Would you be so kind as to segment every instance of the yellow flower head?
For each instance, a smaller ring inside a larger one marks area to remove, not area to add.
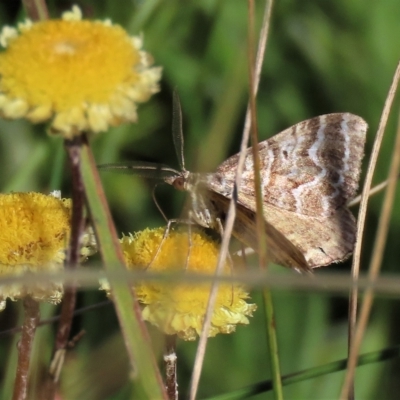
[[[147,101],[152,94],[158,91],[158,82],[161,76],[161,67],[151,67],[152,60],[150,55],[141,50],[142,40],[138,37],[130,37],[120,26],[111,24],[110,20],[102,21],[93,21],[81,20],[81,10],[75,5],[70,12],[63,13],[61,20],[51,20],[32,23],[30,19],[16,28],[4,27],[0,35],[0,44],[7,49],[0,54],[0,115],[7,118],[25,118],[35,123],[51,120],[50,132],[59,133],[68,138],[83,132],[98,132],[107,130],[109,126],[137,120],[136,103]]]
[[[147,229],[133,236],[126,236],[121,239],[122,246],[128,269],[145,270],[149,272],[176,272],[185,270],[192,273],[214,276],[219,250],[218,245],[213,241],[202,231],[193,229],[189,237],[187,229],[171,230],[163,241],[164,227],[152,230]],[[145,306],[143,310],[143,318],[151,323],[167,334],[176,334],[185,340],[194,340],[201,331],[211,287],[211,283],[169,283],[150,282],[136,285],[136,292],[139,299]],[[241,286],[221,283],[218,287],[218,294],[212,318],[212,324],[208,336],[214,336],[219,333],[230,333],[234,331],[237,324],[249,324],[247,316],[251,316],[257,305],[244,302],[248,295]],[[229,266],[225,264],[224,275],[231,275],[233,272]]]
[[[61,199],[53,195],[46,195],[39,193],[13,193],[11,194],[0,194],[0,277],[33,273],[38,272],[53,272],[62,270],[65,256],[65,250],[68,246],[70,227],[71,201],[67,199]],[[0,310],[4,310],[6,298],[14,300],[29,295],[39,301],[47,301],[55,304],[61,301],[63,288],[61,283],[53,282],[46,282],[38,284],[26,286],[20,284],[0,286]],[[93,244],[92,240],[86,238],[86,244]],[[83,253],[87,252],[87,248],[83,248]]]

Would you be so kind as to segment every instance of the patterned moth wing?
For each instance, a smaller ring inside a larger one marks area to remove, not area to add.
[[[265,220],[265,225],[267,240],[267,248],[268,254],[271,260],[280,265],[295,268],[299,270],[309,270],[310,268],[307,263],[301,250],[297,247],[284,235],[271,224]],[[237,204],[236,211],[236,218],[233,230],[233,235],[246,245],[257,250],[257,239],[256,216],[255,212],[247,208],[240,204]],[[228,209],[230,201],[228,197],[223,196],[215,192],[210,192],[210,197],[215,209],[219,211],[218,216],[223,220]]]
[[[357,190],[367,128],[366,122],[360,117],[347,113],[338,113],[319,116],[299,123],[267,140],[259,143],[259,149],[264,207],[264,216],[270,257],[279,264],[304,270],[342,261],[350,255],[354,247],[356,226],[354,217],[346,207],[347,201],[353,197]],[[253,162],[251,149],[248,149],[238,199],[237,215],[233,235],[257,251]],[[219,166],[216,172],[207,179],[210,200],[215,210],[219,211],[222,216],[227,209],[232,193],[239,154],[229,158]]]

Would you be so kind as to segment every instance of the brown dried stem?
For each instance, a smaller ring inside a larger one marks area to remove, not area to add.
[[[49,18],[49,15],[47,7],[45,0],[22,0],[24,7],[29,18],[33,21],[40,21],[45,20]]]
[[[258,127],[256,105],[256,97],[254,84],[255,80],[254,73],[255,75],[254,55],[253,46],[255,41],[254,36],[254,0],[248,0],[248,20],[249,18],[248,25],[248,48],[249,70],[249,105],[251,116],[251,138],[253,159],[254,179],[256,198],[256,205],[258,248],[260,268],[265,269],[267,268],[267,252],[265,236],[265,224],[263,216],[263,203],[261,187],[261,176],[260,172],[261,166],[258,148]]]
[[[352,278],[355,283],[358,281],[359,274],[363,234],[365,223],[367,208],[373,175],[376,165],[384,133],[389,115],[395,95],[400,77],[400,62],[396,70],[385,104],[382,114],[377,134],[375,140],[364,184],[358,219],[357,230],[357,239],[353,257],[352,272]],[[349,311],[349,344],[348,365],[345,378],[340,397],[343,400],[354,398],[353,379],[357,361],[358,349],[355,345],[354,341],[356,324],[358,288],[355,284],[350,294]],[[381,260],[379,255],[376,261],[372,260],[370,268],[370,272],[373,276],[378,273]],[[379,235],[383,235],[386,228],[382,227],[383,231]],[[372,274],[372,267],[377,270]],[[360,338],[364,335],[359,331]],[[394,178],[397,179],[397,172]]]
[[[29,380],[29,371],[31,352],[36,330],[40,318],[39,303],[29,296],[24,298],[23,303],[25,316],[24,317],[24,322],[22,328],[21,338],[18,344],[18,362],[12,400],[26,400]]]
[[[254,179],[256,198],[257,233],[258,241],[259,266],[261,270],[267,270],[268,262],[268,255],[263,206],[263,200],[261,186],[261,166],[258,148],[258,128],[256,106],[254,67],[254,61],[253,46],[255,42],[254,37],[254,0],[248,0],[249,10],[249,31],[248,48],[249,70],[249,103],[251,115],[251,138],[253,159]],[[283,399],[283,393],[279,357],[275,318],[271,290],[266,286],[263,290],[264,306],[267,325],[267,338],[274,393],[276,399]]]
[[[86,141],[84,134],[75,137],[73,140],[65,140],[65,146],[69,161],[71,170],[72,182],[72,208],[71,233],[69,246],[65,263],[66,269],[74,270],[78,267],[80,258],[80,239],[84,230],[84,209],[85,201],[84,188],[80,171],[81,147]],[[49,372],[47,388],[47,399],[53,399],[64,359],[65,352],[67,347],[73,319],[76,302],[76,296],[77,288],[75,283],[65,288],[59,324],[56,336],[55,348],[53,358]]]
[[[369,193],[369,197],[371,197],[376,194],[380,192],[388,186],[388,180],[386,180],[376,185],[372,188],[371,189]],[[360,203],[361,201],[361,195],[358,195],[350,201],[347,204],[348,207],[352,207]]]
[[[217,286],[213,285],[211,291],[203,326],[198,345],[192,375],[190,389],[190,399],[195,399],[200,378],[202,366],[206,349],[208,334],[211,322],[212,313],[217,295]],[[268,35],[272,10],[273,0],[266,0],[266,4],[262,26],[258,45],[255,70],[254,89],[254,95],[257,94]],[[215,276],[220,274],[228,254],[228,249],[231,236],[236,215],[236,196],[233,195],[229,205],[220,251]],[[235,181],[237,190],[239,189],[245,160],[245,152],[248,146],[251,123],[251,115],[249,106],[246,113],[246,118],[242,138]]]
[[[388,178],[388,186],[386,191],[379,222],[368,275],[369,280],[373,285],[376,281],[380,271],[390,223],[391,214],[393,207],[397,183],[397,176],[400,165],[400,119],[398,123],[395,146],[393,150],[393,155]],[[355,368],[354,362],[357,364],[357,360],[360,349],[369,318],[374,298],[374,286],[369,286],[364,294],[360,314],[349,359],[349,369]]]
[[[176,343],[176,335],[166,335],[165,352],[164,356],[165,368],[165,373],[166,377],[165,382],[167,394],[169,400],[178,400],[178,394],[177,371],[177,366]]]

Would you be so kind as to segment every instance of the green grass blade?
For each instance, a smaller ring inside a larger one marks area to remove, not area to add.
[[[164,392],[161,377],[155,360],[147,330],[141,318],[141,311],[132,291],[130,284],[122,283],[115,284],[110,282],[112,294],[120,324],[131,363],[135,370],[135,374],[139,377],[145,396],[152,399],[164,399]],[[94,160],[89,146],[83,145],[81,156],[81,171],[85,188],[86,195],[100,250],[107,272],[119,272],[125,270],[122,253],[120,248],[113,223],[110,215]]]

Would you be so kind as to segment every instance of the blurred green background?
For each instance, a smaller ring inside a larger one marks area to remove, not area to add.
[[[139,109],[139,122],[134,125],[124,125],[92,139],[93,150],[98,163],[135,160],[155,161],[178,167],[171,136],[172,90],[177,87],[183,109],[186,168],[193,171],[211,171],[228,156],[238,151],[247,100],[247,2],[236,0],[199,0],[194,2],[150,0],[134,1],[91,0],[85,1],[48,1],[52,16],[57,17],[76,2],[86,17],[99,19],[110,18],[133,34],[144,34],[144,49],[154,56],[155,64],[164,67],[161,91]],[[369,124],[364,173],[383,106],[400,53],[400,4],[398,0],[374,2],[337,0],[280,0],[275,3],[257,105],[260,141],[300,121],[320,114],[346,111],[361,115]],[[346,357],[347,349],[347,298],[334,295],[276,290],[273,294],[283,375]],[[85,329],[87,334],[71,353],[62,378],[64,399],[125,399],[131,396],[128,365],[112,306],[107,305],[76,318],[74,332]],[[221,335],[209,342],[198,398],[225,392],[269,378],[265,326],[260,306],[248,327],[239,327],[234,335]],[[0,185],[2,192],[31,190],[47,192],[52,188],[52,171],[57,164],[57,154],[62,154],[62,141],[45,135],[45,125],[31,126],[27,121],[0,121]],[[150,197],[154,183],[133,176],[104,173],[102,177],[118,230],[125,233],[165,224]],[[376,300],[362,352],[377,350],[400,343],[400,334],[398,298],[380,298]],[[360,368],[357,373],[356,392],[359,399],[397,399],[400,388],[398,359]],[[342,372],[284,388],[285,399],[334,399],[338,396],[343,378]],[[400,207],[396,200],[382,272],[398,273],[400,258],[399,241]],[[388,125],[374,182],[379,183],[386,176],[393,146],[399,101],[397,101]],[[363,271],[368,267],[373,240],[380,211],[382,194],[372,198],[367,221],[363,259]],[[179,342],[179,391],[184,396],[188,386],[196,344]],[[158,187],[156,196],[169,218],[178,218],[184,198],[169,187]],[[6,382],[8,373],[14,374],[12,365],[16,352],[8,335],[0,341],[1,377]],[[14,0],[3,0],[0,4],[0,23],[13,25],[24,17],[21,4]],[[53,327],[41,328],[38,343],[45,343],[37,357],[46,361],[50,355]],[[0,324],[5,329],[16,325],[18,305],[13,304],[0,315]],[[82,290],[79,295],[79,307],[104,301],[104,295],[96,291]],[[70,181],[66,166],[57,185],[65,197],[70,195]],[[156,349],[162,349],[162,336],[150,327]],[[256,1],[257,27],[261,21],[264,4]],[[350,273],[350,262],[328,268]],[[261,305],[261,295],[255,291],[252,298]],[[48,307],[42,313],[50,315],[57,311]],[[273,398],[271,393],[253,398]],[[279,268],[282,274],[295,273]]]

